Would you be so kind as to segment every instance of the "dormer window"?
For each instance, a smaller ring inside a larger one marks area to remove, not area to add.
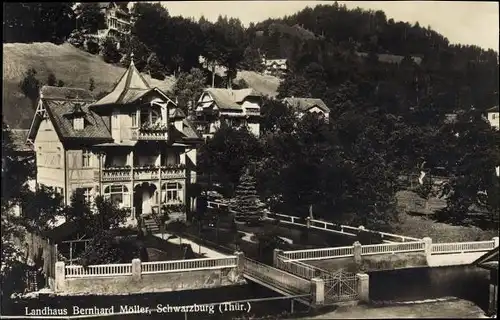
[[[82,117],[75,117],[73,120],[73,126],[75,130],[83,130],[84,128],[84,118]]]

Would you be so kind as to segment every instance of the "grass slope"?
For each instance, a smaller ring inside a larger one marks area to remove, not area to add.
[[[96,88],[93,92],[109,91],[124,72],[124,68],[105,63],[100,56],[91,54],[76,48],[69,44],[56,45],[52,43],[3,43],[3,88],[2,111],[5,121],[13,128],[22,128],[26,129],[30,126],[34,111],[29,100],[20,92],[18,85],[28,68],[35,68],[37,72],[37,78],[44,84],[49,74],[54,73],[57,79],[64,81],[65,86],[88,88],[90,78],[94,78]],[[238,78],[243,78],[256,90],[267,95],[275,95],[279,82],[277,78],[262,75],[252,72],[244,71],[238,74]],[[165,91],[171,90],[175,82],[174,77],[167,77],[164,81],[153,79],[145,74],[146,80],[153,86]]]

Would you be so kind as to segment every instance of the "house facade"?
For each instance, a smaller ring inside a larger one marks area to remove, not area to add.
[[[98,30],[98,38],[105,38],[109,36],[113,37],[117,37],[130,34],[132,25],[131,16],[129,12],[121,8],[114,2],[100,2],[99,5],[102,14],[104,15],[106,28]]]
[[[283,99],[283,103],[289,107],[290,109],[294,111],[299,118],[303,117],[307,113],[313,113],[323,117],[327,122],[329,118],[330,110],[326,105],[321,99],[309,98],[304,98],[288,97]]]
[[[133,61],[111,92],[98,101],[86,89],[43,86],[41,90],[37,108],[28,136],[28,141],[33,144],[36,153],[37,183],[53,187],[64,196],[65,203],[69,205],[71,196],[79,188],[90,202],[98,194],[115,202],[121,207],[130,209],[132,223],[137,215],[158,212],[167,206],[183,207],[187,210],[194,209],[196,200],[187,193],[189,185],[196,183],[196,147],[202,140],[191,124],[168,96],[157,88],[151,88],[135,67]]]
[[[260,135],[260,109],[262,102],[262,95],[251,89],[242,89],[238,90],[215,88],[207,88],[202,94],[197,103],[195,114],[197,129],[200,134],[205,138],[210,138],[221,126],[224,123],[235,128],[245,127],[257,137]]]
[[[287,59],[267,59],[263,58],[262,62],[264,66],[264,74],[269,75],[280,77],[284,76],[288,71],[288,64]]]

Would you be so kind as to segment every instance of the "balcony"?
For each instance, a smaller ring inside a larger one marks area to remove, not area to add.
[[[178,165],[174,165],[162,166],[161,169],[161,176],[162,180],[174,179],[179,178],[185,178],[186,174],[185,165],[179,164]]]
[[[160,171],[162,180],[177,179],[184,179],[186,175],[185,165],[179,164],[178,165],[158,166],[136,167],[133,168],[127,167],[103,168],[101,180],[103,182],[126,181],[130,181],[133,173],[134,180],[145,180],[147,181],[160,179]],[[95,180],[99,180],[99,172],[95,171]]]
[[[129,181],[131,178],[131,168],[129,167],[120,167],[118,168],[105,168],[102,170],[102,174],[101,181],[105,182],[122,181]],[[98,178],[99,172],[96,172],[96,180],[98,180]]]
[[[168,140],[168,127],[163,124],[157,124],[153,125],[145,124],[139,128],[132,130],[132,140],[161,140],[165,141]]]
[[[158,180],[159,178],[159,172],[158,167],[134,167],[133,173],[134,175],[134,180]]]

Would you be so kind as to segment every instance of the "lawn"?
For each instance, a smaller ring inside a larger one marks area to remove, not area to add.
[[[439,242],[443,243],[448,242],[458,242],[475,241],[490,240],[500,233],[496,230],[485,230],[472,226],[455,226],[443,223],[436,222],[429,218],[418,216],[411,216],[402,212],[399,217],[399,222],[394,229],[394,233],[418,238],[429,237],[435,242]]]

